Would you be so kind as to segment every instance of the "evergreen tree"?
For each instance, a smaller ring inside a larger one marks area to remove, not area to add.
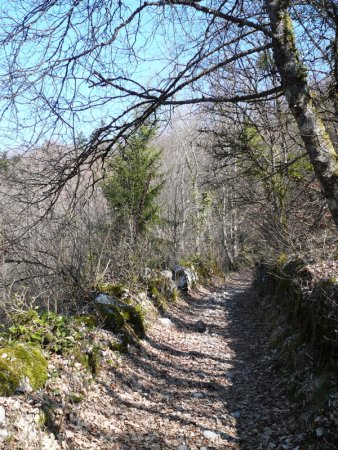
[[[130,234],[132,241],[136,241],[140,235],[149,230],[159,219],[159,207],[156,201],[164,183],[163,177],[159,172],[159,162],[161,152],[151,146],[151,141],[157,132],[153,125],[143,125],[129,138],[126,144],[118,146],[118,155],[111,159],[108,165],[108,176],[105,181],[103,187],[104,194],[118,224],[116,227],[125,232]]]

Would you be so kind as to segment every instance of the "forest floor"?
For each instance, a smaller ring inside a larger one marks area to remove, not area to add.
[[[255,319],[255,300],[251,288],[250,273],[230,276],[225,286],[208,290],[202,289],[180,301],[161,319],[153,326],[139,348],[132,347],[128,354],[122,355],[116,367],[101,374],[87,396],[77,407],[77,421],[68,425],[64,436],[67,443],[63,448],[80,449],[131,450],[150,449],[200,450],[215,449],[291,449],[326,448],[302,446],[304,436],[299,429],[299,424],[294,421],[292,412],[297,406],[288,400],[283,384],[273,367],[273,356],[268,346],[268,336]],[[208,328],[203,332],[197,330],[196,323],[201,319]]]

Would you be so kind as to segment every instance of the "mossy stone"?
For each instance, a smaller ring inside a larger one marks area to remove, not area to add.
[[[42,354],[38,347],[25,344],[17,344],[0,348],[0,395],[12,395],[19,386],[22,380],[27,377],[33,389],[38,389],[43,386],[47,379],[47,361]]]
[[[134,331],[140,338],[144,338],[145,336],[146,329],[145,328],[145,316],[144,311],[141,305],[136,305],[134,306],[130,306],[129,309],[129,321]]]
[[[96,305],[97,311],[103,322],[103,327],[118,334],[122,330],[125,320],[119,307],[112,305],[103,304],[97,303]]]
[[[104,283],[103,284],[99,286],[99,291],[103,293],[105,293],[114,297],[118,299],[120,299],[127,293],[127,289],[122,285],[118,284]]]
[[[148,281],[148,294],[150,298],[155,306],[159,311],[166,311],[169,307],[169,302],[178,300],[178,291],[173,285],[172,281],[168,277],[164,276],[160,273],[159,273],[154,276]]]
[[[144,338],[145,334],[145,320],[143,308],[139,305],[132,305],[120,302],[118,305],[115,301],[115,304],[102,304],[98,303],[96,304],[97,310],[101,317],[105,328],[116,333],[125,332],[129,333],[130,329],[139,338]]]

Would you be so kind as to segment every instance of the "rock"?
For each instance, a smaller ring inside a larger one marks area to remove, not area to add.
[[[232,379],[233,381],[234,375],[235,374],[231,371],[228,371],[225,376],[227,376],[225,377],[231,381]]]
[[[48,364],[40,349],[36,346],[31,345],[27,343],[16,343],[0,349],[0,396],[9,396],[16,392],[27,393],[32,391],[32,389],[39,389],[44,385],[47,380],[48,376],[47,368]]]
[[[142,275],[145,279],[150,278],[152,273],[152,270],[150,268],[146,267],[147,268],[144,268]]]
[[[236,418],[239,418],[241,415],[240,411],[236,411],[236,412],[231,413],[232,416]]]
[[[163,312],[167,309],[170,303],[178,299],[178,293],[176,285],[172,278],[172,275],[170,271],[164,271],[160,272],[156,271],[153,271],[151,276],[147,279],[148,293],[149,298],[158,309]]]
[[[95,303],[105,305],[111,305],[118,306],[118,305],[120,302],[109,295],[107,294],[101,293],[97,295],[95,299]]]
[[[179,446],[178,449],[179,450],[189,450],[187,446],[183,444]]]
[[[163,278],[167,278],[168,280],[172,281],[173,278],[172,273],[170,270],[163,270],[165,271],[161,271],[160,274]]]
[[[18,393],[30,393],[34,390],[32,388],[28,377],[24,377],[20,382],[19,386],[16,388],[15,392]]]
[[[0,426],[4,426],[4,425],[6,422],[6,415],[5,408],[2,406],[0,406]]]
[[[214,432],[209,430],[205,430],[203,433],[204,437],[208,439],[209,440],[216,440],[220,437],[219,436],[218,434]]]
[[[196,323],[195,321],[194,328],[195,330],[200,333],[204,333],[206,331],[207,327],[204,321],[200,320],[199,319]]]
[[[135,337],[142,338],[145,336],[145,327],[144,316],[142,308],[139,304],[133,305],[104,293],[101,293],[96,296],[95,300],[96,308],[103,321],[104,327],[110,331],[117,332],[122,332],[128,335],[128,339],[133,341]]]
[[[147,294],[147,292],[143,291],[142,291],[138,293],[138,299],[139,299],[141,303],[145,303],[149,301]]]
[[[0,429],[0,441],[2,441],[6,439],[7,439],[10,434],[6,429]]]
[[[41,450],[51,450],[55,449],[56,450],[60,448],[60,447],[54,435],[52,434],[48,435],[46,435],[42,436],[40,443],[41,447]]]
[[[174,325],[174,323],[168,318],[161,318],[160,317],[159,322],[162,324],[167,327],[173,327]]]
[[[174,281],[175,281],[178,288],[179,289],[183,291],[188,291],[194,288],[198,280],[198,277],[195,271],[190,268],[184,267],[179,265],[175,265],[172,272],[172,277]]]
[[[198,398],[203,398],[204,396],[204,394],[200,392],[195,392],[197,393],[193,393],[193,397]]]

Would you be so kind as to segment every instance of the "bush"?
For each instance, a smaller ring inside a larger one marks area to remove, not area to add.
[[[43,348],[49,351],[62,354],[67,350],[77,345],[86,335],[89,330],[95,327],[97,319],[93,316],[78,316],[68,317],[50,312],[45,312],[40,315],[36,310],[29,310],[18,314],[12,315],[13,324],[5,332],[1,333],[1,338],[9,342],[23,342],[40,345]]]

